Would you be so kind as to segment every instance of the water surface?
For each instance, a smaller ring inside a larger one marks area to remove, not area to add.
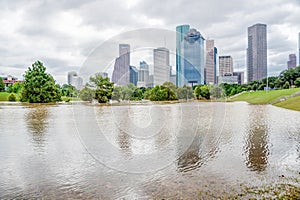
[[[192,199],[204,197],[209,198],[224,197],[239,193],[246,187],[261,187],[265,185],[286,184],[298,184],[300,168],[300,112],[292,111],[267,105],[251,105],[244,103],[197,103],[164,104],[146,104],[114,106],[101,106],[85,104],[55,105],[0,105],[0,198],[46,198],[64,199],[68,198],[83,199],[90,198],[113,199],[123,198],[127,199],[140,198],[188,198]]]

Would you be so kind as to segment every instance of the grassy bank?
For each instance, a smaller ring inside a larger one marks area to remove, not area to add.
[[[294,97],[278,103],[273,104],[273,105],[284,108],[294,110],[300,111],[300,96],[296,96],[298,97]]]
[[[0,92],[0,101],[8,101],[8,97],[10,93],[4,92]]]
[[[229,100],[230,101],[245,101],[251,104],[272,104],[279,100],[281,98],[289,96],[294,93],[300,90],[300,88],[291,88],[293,89],[277,90],[265,91],[247,92],[244,93]]]

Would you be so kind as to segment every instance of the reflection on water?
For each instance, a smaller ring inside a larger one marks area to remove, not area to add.
[[[268,162],[269,149],[268,146],[268,122],[267,117],[269,116],[266,116],[267,111],[265,106],[256,106],[250,111],[249,116],[249,131],[245,149],[246,149],[246,164],[249,169],[260,172],[265,170],[267,166]]]
[[[49,113],[48,108],[47,106],[37,106],[29,108],[29,109],[27,113],[25,113],[25,118],[27,126],[27,128],[32,137],[32,141],[34,145],[39,151],[43,151],[43,147],[45,147],[45,143],[47,143],[45,136],[47,134],[48,122]]]
[[[193,199],[202,198],[203,190],[212,194],[202,199],[215,199],[224,191],[231,193],[245,186],[256,186],[284,182],[290,183],[299,176],[300,166],[299,152],[300,124],[300,113],[270,106],[254,106],[238,103],[191,103],[178,104],[119,106],[76,105],[40,106],[25,107],[21,106],[0,106],[0,199],[103,199]],[[283,180],[282,175],[292,178]]]

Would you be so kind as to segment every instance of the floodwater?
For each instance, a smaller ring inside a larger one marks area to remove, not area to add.
[[[0,199],[26,199],[33,198],[56,199],[164,199],[230,198],[235,196],[239,198],[260,197],[261,194],[254,192],[247,194],[247,188],[263,188],[281,184],[298,186],[300,178],[300,112],[283,109],[268,105],[251,105],[244,103],[230,103],[193,102],[189,103],[166,104],[138,103],[129,105],[107,106],[84,104],[48,105],[12,105],[0,104]],[[279,193],[271,193],[271,197]]]

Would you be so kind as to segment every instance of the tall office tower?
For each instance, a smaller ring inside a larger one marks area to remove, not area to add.
[[[248,83],[254,80],[260,80],[266,77],[267,77],[267,25],[265,24],[256,24],[248,28],[248,38],[247,59],[247,79]]]
[[[169,52],[169,50],[168,49],[164,47],[159,47],[161,48],[154,49],[153,54],[153,65],[154,71],[153,75],[154,81],[154,85],[161,85],[165,82],[169,82],[170,74]]]
[[[298,50],[299,56],[298,54],[299,58],[298,56],[299,59],[298,66],[300,66],[300,31],[298,34]]]
[[[115,84],[120,85],[127,85],[130,81],[130,45],[128,44],[119,44],[119,56],[120,57],[116,58],[113,72],[112,76],[112,80]]]
[[[297,63],[296,58],[296,54],[289,54],[289,62],[288,60],[287,65],[288,69],[295,68],[296,66],[296,61]]]
[[[219,56],[219,77],[230,74],[234,73],[233,72],[233,60],[231,56]]]
[[[130,83],[135,84],[133,85],[137,86],[138,78],[138,71],[136,67],[134,66],[130,66]]]
[[[67,83],[72,85],[73,83],[74,76],[75,78],[77,76],[77,72],[73,71],[69,72],[68,71],[67,79]]]
[[[189,32],[190,28],[190,26],[189,25],[181,25],[176,27],[176,86],[178,86],[183,85],[182,80],[182,79],[178,77],[183,76],[182,71],[181,60],[183,56],[181,50],[181,45],[184,39],[184,36]]]
[[[181,71],[177,71],[177,73],[179,73],[178,79],[181,79],[178,82],[178,86],[181,87],[185,85],[194,86],[192,85],[204,84],[204,70],[205,66],[204,57],[204,38],[200,33],[200,32],[195,29],[191,29],[184,35],[184,39],[181,43],[181,49],[180,51],[181,55],[180,59],[181,63],[180,62]]]
[[[76,72],[72,71],[70,72],[68,72],[68,84],[69,84],[75,87],[76,89],[81,90],[83,87],[83,79],[79,76],[78,75]]]
[[[138,79],[137,86],[140,87],[148,87],[149,81],[149,66],[145,61],[141,61],[143,62],[140,62],[140,68],[138,72]]]
[[[216,60],[217,53],[217,49],[214,45],[214,40],[206,40],[206,58],[205,75],[205,83],[211,85],[212,85],[216,84],[217,80],[216,75],[216,64],[217,58]]]

